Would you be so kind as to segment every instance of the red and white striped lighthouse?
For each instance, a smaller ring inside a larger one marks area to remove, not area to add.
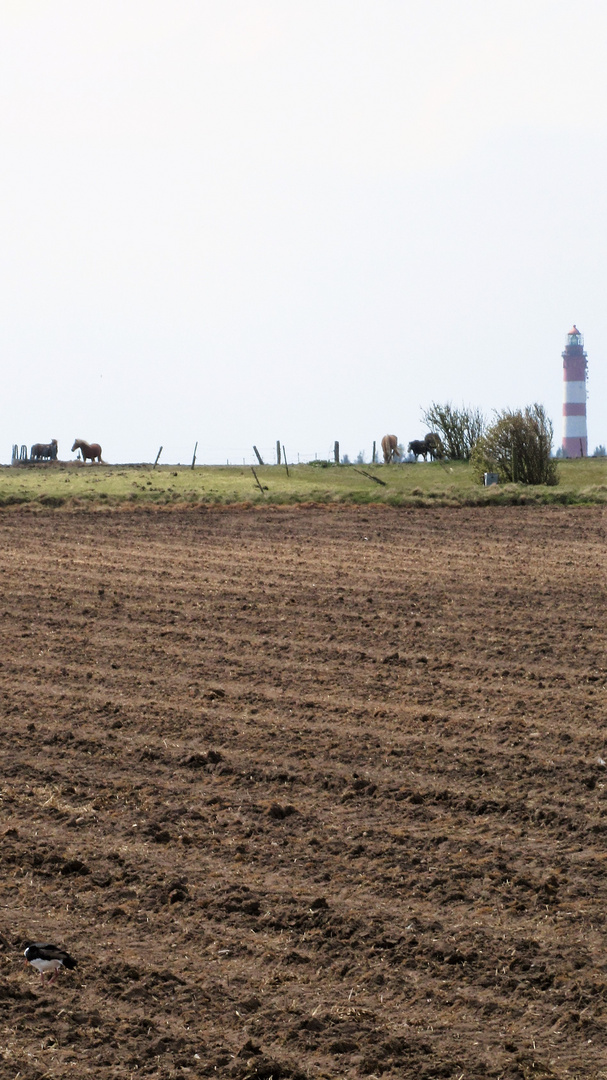
[[[574,458],[587,456],[586,387],[587,363],[587,355],[584,350],[583,336],[574,324],[567,336],[567,346],[562,354],[563,362],[564,396],[563,411],[563,438],[562,447],[566,457]]]

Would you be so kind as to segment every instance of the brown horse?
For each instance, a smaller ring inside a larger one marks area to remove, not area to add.
[[[385,464],[389,464],[393,461],[398,459],[398,441],[396,435],[385,435],[381,441],[381,445]]]
[[[414,440],[408,444],[408,452],[413,454],[417,460],[417,456],[423,456],[425,462],[429,453],[431,461],[444,457],[444,448],[439,436],[435,433],[427,433],[423,440]]]
[[[51,460],[56,460],[57,456],[58,444],[56,439],[53,439],[50,444],[35,444],[31,447],[30,458],[35,461],[48,459]]]
[[[418,456],[422,456],[425,462],[427,460],[427,456],[430,451],[430,449],[425,440],[414,440],[408,444],[408,453],[413,454],[416,460]]]
[[[102,451],[100,444],[88,444],[85,440],[76,439],[72,447],[71,452],[72,452],[80,449],[84,463],[89,458],[93,463],[96,459],[100,464],[102,461],[101,455]]]

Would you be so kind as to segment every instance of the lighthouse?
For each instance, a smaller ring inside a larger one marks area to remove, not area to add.
[[[584,349],[583,336],[574,324],[567,336],[567,344],[562,354],[563,362],[564,395],[563,408],[563,441],[562,446],[565,456],[569,458],[583,457],[587,456],[586,390],[587,362],[587,355]]]

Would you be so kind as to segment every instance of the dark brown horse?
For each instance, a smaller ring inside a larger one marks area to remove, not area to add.
[[[71,452],[78,450],[80,450],[84,463],[89,458],[93,463],[96,459],[100,464],[102,461],[101,455],[102,451],[100,444],[88,444],[85,440],[75,439]]]
[[[30,458],[35,461],[48,459],[51,460],[56,460],[57,456],[58,444],[56,439],[53,439],[50,444],[35,444],[31,447]]]
[[[417,456],[423,456],[425,462],[429,453],[431,461],[444,457],[444,448],[439,436],[435,433],[428,433],[423,440],[414,440],[408,444],[408,452],[413,454],[417,460]]]
[[[418,456],[422,456],[425,462],[427,460],[427,456],[430,451],[430,449],[425,440],[414,440],[408,444],[408,453],[413,454],[416,460]]]
[[[382,450],[385,464],[389,464],[393,461],[398,459],[398,441],[396,435],[385,435],[381,441]]]

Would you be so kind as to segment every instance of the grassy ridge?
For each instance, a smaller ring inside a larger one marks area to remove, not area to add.
[[[384,503],[390,505],[433,505],[578,504],[607,503],[607,459],[591,458],[560,462],[558,487],[532,487],[514,484],[484,488],[475,483],[469,464],[458,462],[363,466],[364,471],[385,482],[379,485],[352,466],[289,466],[289,476],[283,466],[266,466],[255,468],[264,492],[257,485],[250,466],[198,466],[194,469],[176,466],[124,466],[47,463],[35,466],[0,468],[0,507],[24,505],[81,507],[144,505],[178,506],[200,504]]]

